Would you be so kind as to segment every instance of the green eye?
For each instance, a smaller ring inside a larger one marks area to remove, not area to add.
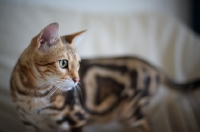
[[[62,69],[63,67],[63,69],[68,67],[68,61],[64,59],[65,60],[59,60],[59,64]]]

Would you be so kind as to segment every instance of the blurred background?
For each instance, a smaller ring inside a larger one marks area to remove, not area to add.
[[[129,55],[133,56],[138,56],[149,61],[162,69],[170,75],[180,81],[196,78],[200,76],[199,68],[200,64],[200,1],[198,0],[83,0],[8,0],[0,0],[0,132],[23,131],[23,127],[17,116],[13,105],[11,99],[9,91],[9,81],[12,70],[18,58],[24,49],[28,46],[31,39],[41,31],[44,27],[53,22],[58,22],[60,25],[60,35],[68,34],[87,29],[87,34],[82,43],[76,50],[82,58],[88,58]],[[167,108],[164,106],[157,107],[156,111],[159,115],[152,114],[155,118],[151,118],[155,127],[159,126],[154,130],[159,132],[165,130],[170,132],[172,130],[167,127],[171,123],[167,120],[168,116],[162,111]],[[104,128],[109,131],[110,127],[115,132],[123,130],[114,124],[109,124]],[[103,127],[94,126],[87,131],[104,131]],[[164,91],[165,96],[158,96],[155,101],[159,104],[161,101],[159,97],[163,97],[170,98]],[[161,114],[163,117],[163,122],[158,122]],[[182,125],[190,120],[181,121]],[[179,116],[188,115],[183,113]],[[177,101],[178,105],[181,102]],[[179,106],[175,104],[172,106]],[[194,118],[190,119],[195,120]]]
[[[191,14],[192,17],[192,21],[191,19],[192,23],[192,26],[195,32],[199,34],[200,34],[200,1],[198,0],[192,0],[191,4],[192,2],[192,8],[191,6],[192,10],[192,14],[191,12],[192,16]]]
[[[52,8],[56,8],[69,11],[69,10],[93,13],[119,13],[134,12],[132,13],[141,12],[158,12],[167,13],[181,20],[197,33],[199,34],[200,32],[200,25],[199,27],[200,19],[200,1],[198,0],[139,0],[141,1],[135,0],[126,0],[122,1],[108,0],[109,1],[103,0],[100,1],[96,0],[95,1],[91,0],[82,1],[80,0],[67,0],[69,1],[61,0],[56,1],[50,0],[41,0],[43,1],[35,0],[0,0],[0,1],[5,2],[33,6],[40,6]]]

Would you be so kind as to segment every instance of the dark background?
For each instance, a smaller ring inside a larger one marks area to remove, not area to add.
[[[200,35],[200,0],[192,0],[192,27],[195,32]]]

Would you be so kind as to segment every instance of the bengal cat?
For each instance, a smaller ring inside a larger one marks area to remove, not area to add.
[[[73,34],[60,37],[58,36],[59,26],[57,23],[52,23],[46,27],[36,36],[32,40],[30,44],[21,55],[13,71],[10,84],[11,86],[11,94],[19,116],[26,128],[26,132],[35,132],[46,131],[50,132],[71,131],[81,131],[81,128],[86,125],[95,122],[106,122],[112,120],[117,120],[132,127],[142,126],[143,131],[150,131],[150,127],[145,117],[145,108],[149,103],[152,96],[156,91],[160,85],[164,85],[170,88],[182,91],[188,91],[200,87],[200,81],[198,80],[183,85],[175,83],[156,68],[147,62],[137,58],[129,57],[125,57],[102,59],[97,59],[81,60],[75,50],[76,45],[80,44],[84,31]]]

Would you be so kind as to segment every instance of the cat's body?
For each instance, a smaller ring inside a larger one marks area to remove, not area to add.
[[[100,122],[104,123],[111,120],[118,120],[131,127],[142,126],[146,132],[150,130],[150,129],[146,120],[145,119],[145,107],[149,104],[150,98],[156,91],[160,84],[168,87],[182,91],[190,89],[200,88],[200,81],[191,82],[190,84],[180,85],[176,84],[153,66],[146,62],[140,59],[130,57],[120,58],[82,60],[80,71],[79,70],[79,65],[80,59],[74,50],[74,46],[79,40],[82,32],[61,37],[58,36],[58,24],[54,23],[43,29],[40,34],[33,38],[30,45],[23,53],[19,59],[13,71],[11,79],[11,93],[17,109],[18,113],[28,132],[35,131],[81,131],[82,126],[95,122]],[[79,77],[78,71],[80,75],[81,84],[77,85]]]
[[[89,120],[96,121],[100,122],[100,121],[104,122],[112,120],[116,120],[130,127],[142,127],[143,131],[149,131],[149,127],[147,119],[146,120],[147,108],[151,101],[152,97],[158,90],[158,88],[163,87],[167,88],[175,92],[190,93],[192,90],[200,88],[200,80],[192,81],[186,84],[180,84],[175,82],[165,74],[157,68],[146,61],[136,57],[124,56],[126,57],[99,58],[95,59],[82,60],[80,70],[81,85],[80,86],[84,94],[82,95],[85,97],[84,102],[84,108],[92,115]]]

